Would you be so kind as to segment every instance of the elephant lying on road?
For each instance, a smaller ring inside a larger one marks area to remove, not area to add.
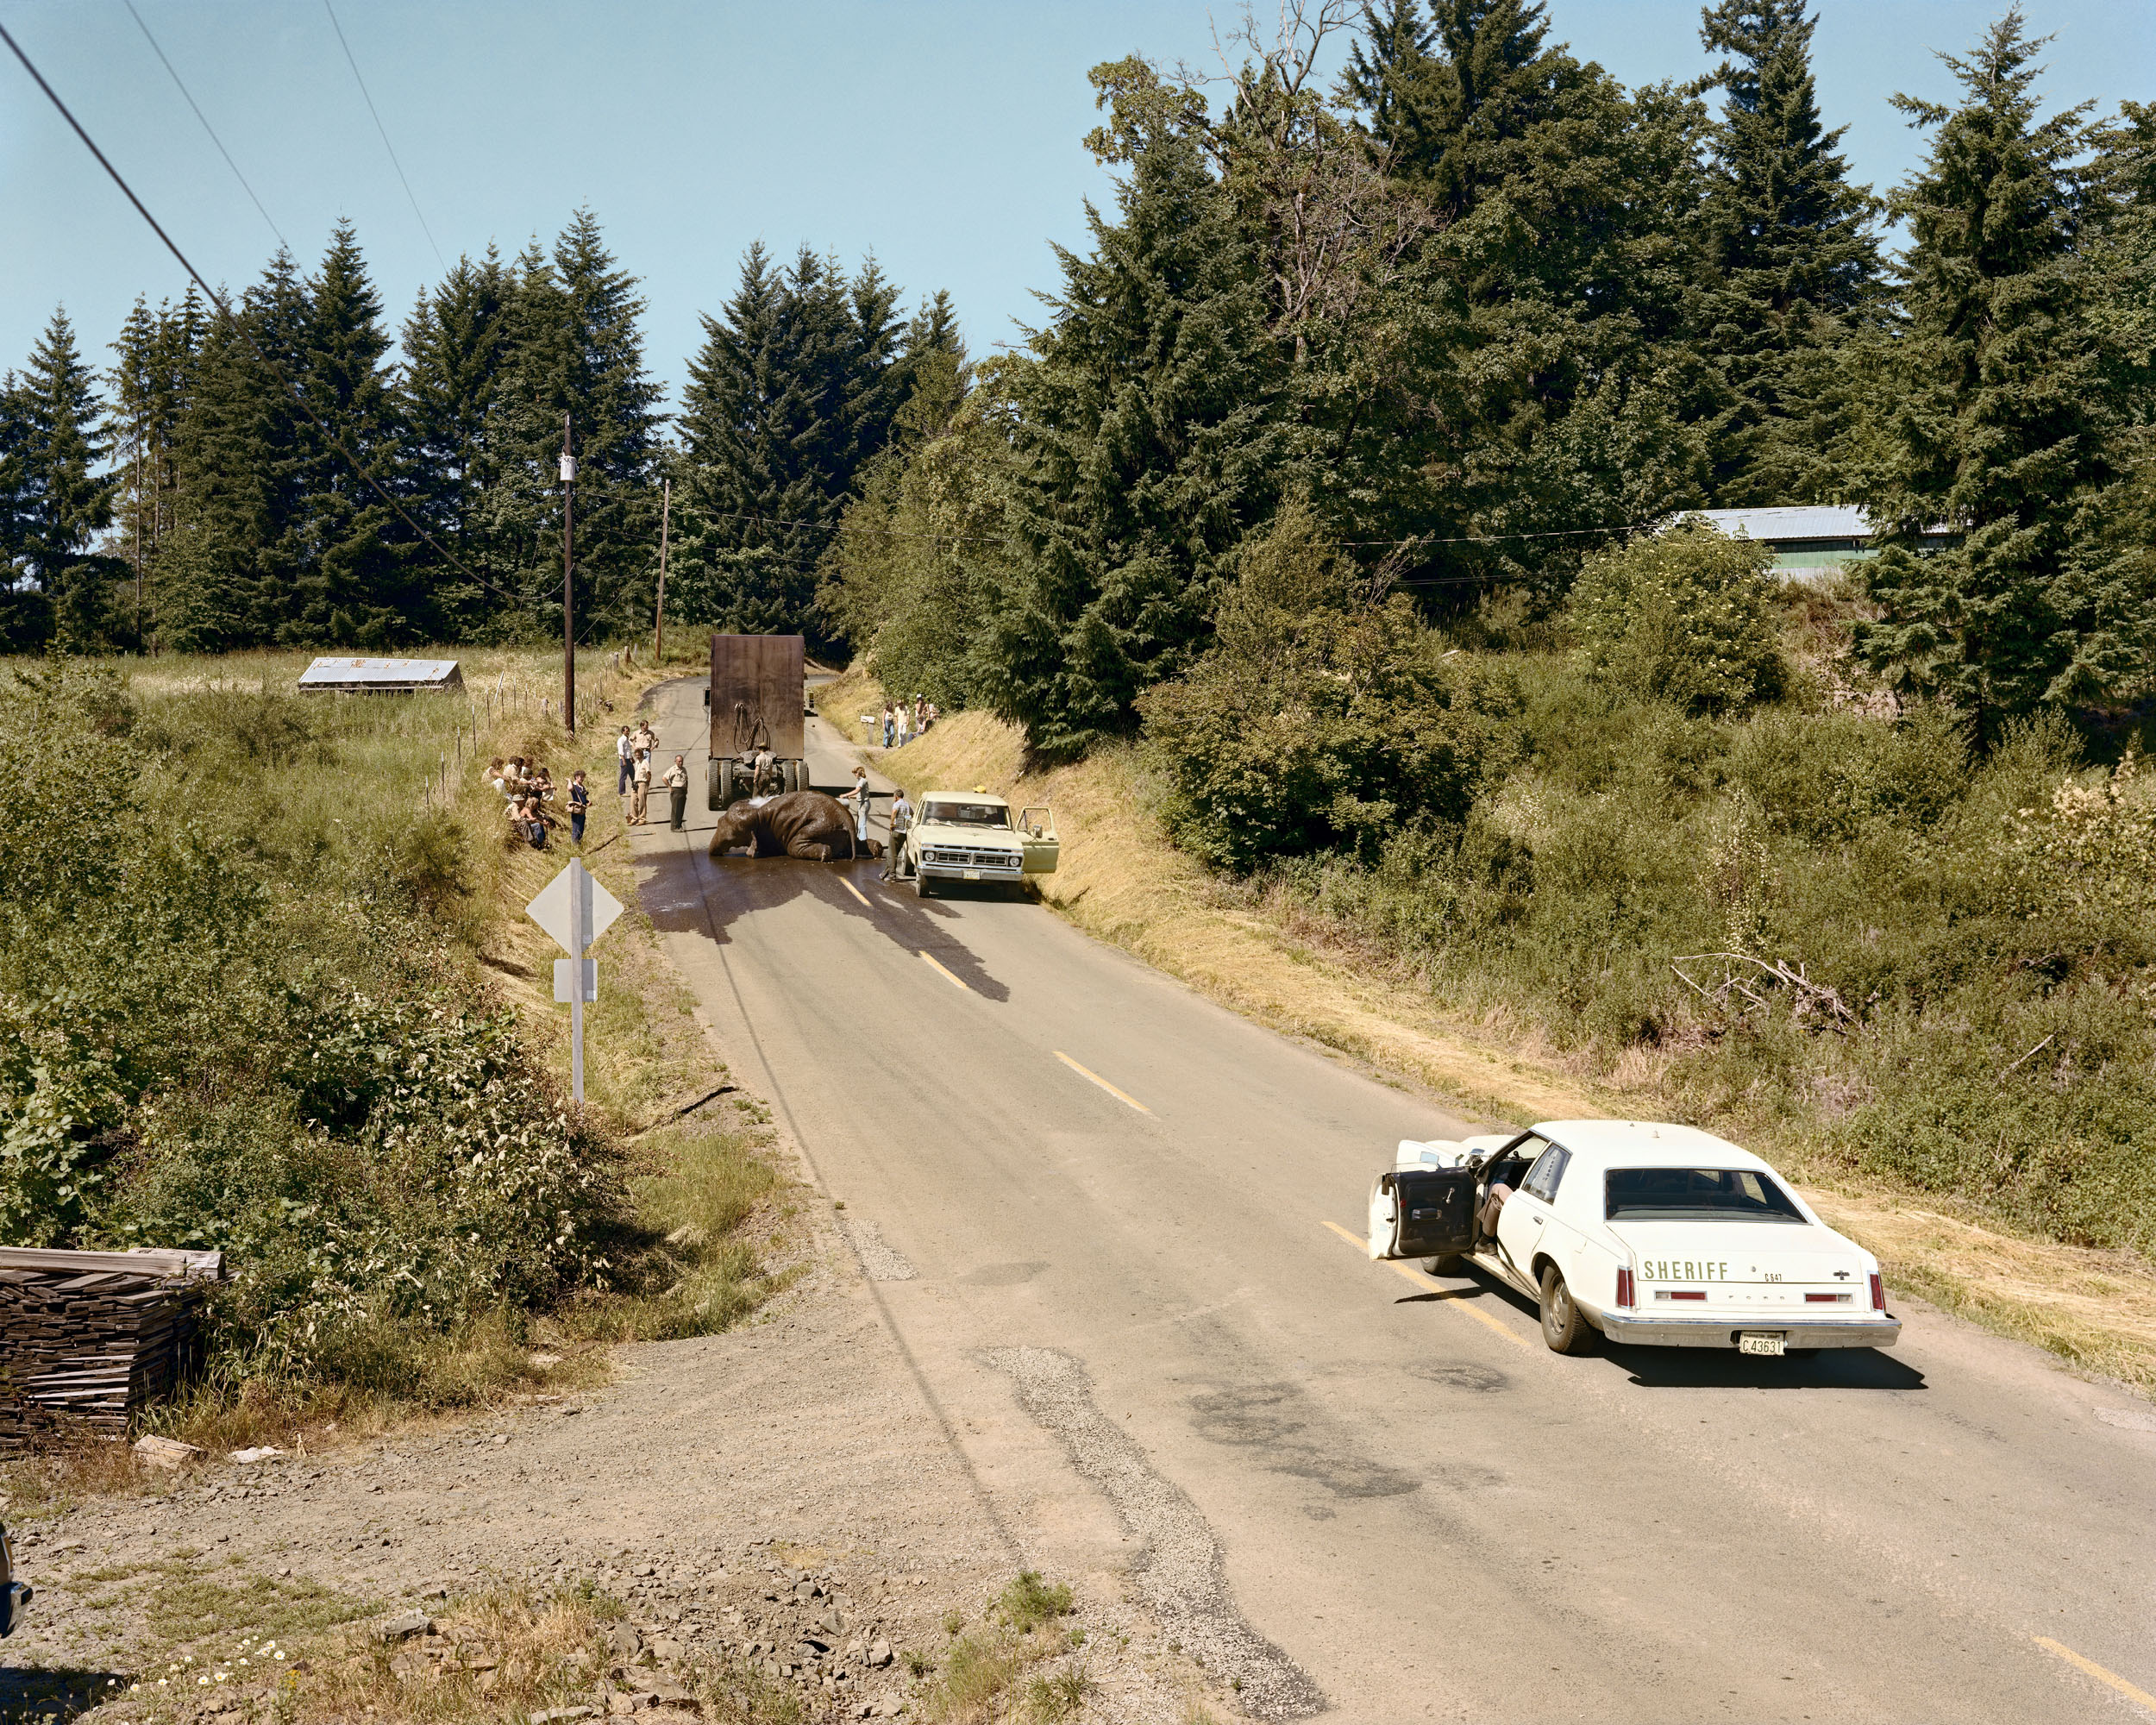
[[[856,841],[851,815],[837,800],[820,792],[804,790],[735,803],[722,813],[710,841],[709,854],[715,857],[746,845],[753,856],[784,856],[804,860],[824,861],[881,856],[884,847],[880,840]]]

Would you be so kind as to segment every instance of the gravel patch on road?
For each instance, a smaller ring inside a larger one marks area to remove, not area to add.
[[[902,1254],[887,1242],[874,1222],[849,1212],[837,1217],[841,1226],[850,1240],[869,1280],[879,1282],[899,1282],[917,1279],[918,1270]]]
[[[1083,1364],[1059,1351],[1031,1347],[987,1350],[984,1358],[1012,1378],[1021,1407],[1062,1442],[1076,1469],[1106,1494],[1126,1530],[1144,1548],[1133,1568],[1138,1588],[1163,1628],[1215,1678],[1236,1683],[1238,1703],[1250,1717],[1269,1720],[1306,1719],[1326,1710],[1328,1703],[1316,1684],[1282,1650],[1249,1627],[1235,1603],[1225,1576],[1220,1549],[1208,1525],[1186,1493],[1156,1472],[1131,1439],[1099,1410]]]

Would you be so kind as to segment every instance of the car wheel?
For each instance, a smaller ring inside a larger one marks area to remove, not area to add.
[[[1451,1253],[1431,1257],[1424,1261],[1422,1267],[1425,1273],[1435,1276],[1452,1276],[1463,1274],[1465,1270],[1461,1254]]]
[[[917,898],[928,899],[933,895],[929,879],[917,864],[912,879],[913,887]]]
[[[1591,1346],[1593,1333],[1555,1265],[1545,1267],[1540,1286],[1540,1311],[1542,1329],[1547,1346],[1554,1352],[1569,1355],[1584,1352]]]

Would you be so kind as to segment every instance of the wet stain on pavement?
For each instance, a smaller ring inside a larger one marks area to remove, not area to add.
[[[1310,1403],[1302,1391],[1292,1384],[1233,1386],[1193,1397],[1194,1429],[1208,1442],[1263,1451],[1263,1463],[1269,1470],[1317,1483],[1338,1497],[1365,1498],[1402,1496],[1418,1490],[1419,1477],[1359,1456],[1344,1431]]]
[[[1407,1369],[1414,1375],[1445,1387],[1488,1394],[1509,1388],[1510,1381],[1507,1374],[1494,1368],[1470,1363],[1438,1362],[1413,1364]]]
[[[980,1287],[1006,1287],[1018,1285],[1031,1281],[1050,1267],[1046,1261],[1023,1262],[994,1264],[981,1266],[960,1278],[964,1284]]]

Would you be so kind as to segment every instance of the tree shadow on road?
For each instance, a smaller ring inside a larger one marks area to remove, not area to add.
[[[868,860],[819,863],[786,857],[708,856],[708,825],[700,833],[693,826],[667,849],[642,850],[637,860],[646,869],[639,895],[655,928],[663,932],[700,934],[721,945],[730,944],[732,925],[747,914],[776,910],[805,895],[864,923],[909,954],[925,954],[974,992],[999,1003],[1009,1000],[1009,988],[991,975],[955,932],[956,912],[935,900],[918,900],[910,890],[885,892],[875,879],[880,865]],[[870,901],[866,906],[846,888],[847,880]]]

